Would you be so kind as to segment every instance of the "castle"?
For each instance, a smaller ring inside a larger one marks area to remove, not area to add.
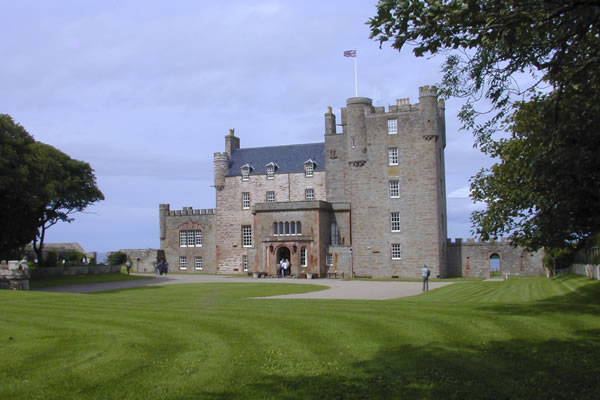
[[[469,256],[489,262],[491,256],[511,253],[505,242],[491,243],[497,247],[473,253],[473,242],[447,241],[444,151],[446,142],[444,101],[438,100],[436,88],[426,86],[419,89],[419,103],[410,105],[409,99],[400,99],[386,111],[384,107],[375,107],[370,99],[361,97],[350,98],[341,110],[341,123],[337,124],[330,106],[324,117],[324,142],[283,146],[242,148],[233,128],[225,138],[225,151],[214,153],[214,186],[216,193],[216,209],[193,209],[171,210],[168,204],[160,204],[160,248],[171,270],[211,273],[252,273],[275,276],[281,258],[290,260],[292,276],[310,275],[324,277],[332,274],[347,277],[418,277],[425,263],[435,276],[485,275],[490,269],[471,266]],[[521,252],[520,270],[525,274],[540,274],[540,256],[531,256]]]

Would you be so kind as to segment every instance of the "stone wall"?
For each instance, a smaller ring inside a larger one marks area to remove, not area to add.
[[[147,273],[155,273],[158,261],[164,254],[162,250],[154,249],[121,249],[120,252],[127,254],[132,266],[131,270],[132,272]]]
[[[160,249],[165,253],[158,256],[164,256],[168,264],[168,269],[172,272],[203,273],[217,273],[216,250],[216,229],[215,225],[216,217],[214,209],[194,209],[190,207],[185,207],[181,210],[170,210],[169,204],[161,204],[159,208],[160,212]],[[179,231],[190,231],[197,230],[202,231],[202,245],[181,247]],[[185,269],[181,268],[180,257],[185,257],[187,265]],[[196,267],[196,259],[202,260],[202,269]],[[151,261],[149,257],[148,262],[144,268],[149,269]]]
[[[369,275],[376,277],[418,277],[423,264],[427,264],[435,275],[445,275],[445,250],[446,228],[445,184],[443,164],[443,150],[445,145],[444,116],[443,103],[437,101],[435,88],[423,87],[420,91],[420,103],[412,105],[405,99],[390,107],[387,113],[383,107],[373,107],[369,98],[350,98],[342,112],[342,134],[325,134],[326,148],[327,174],[332,169],[336,176],[328,176],[327,183],[335,185],[328,189],[329,201],[339,201],[343,189],[345,201],[351,204],[353,270],[357,276]],[[401,232],[391,232],[391,212],[400,212]],[[389,191],[390,181],[398,181],[400,186],[400,198],[391,198]],[[389,165],[387,151],[391,148],[398,148],[398,165]],[[402,259],[392,259],[391,244],[399,244],[402,248]],[[398,128],[397,134],[388,134],[388,122],[396,119]],[[326,124],[331,119],[326,113]],[[336,158],[330,158],[333,150]],[[343,177],[344,183],[339,182]]]
[[[36,268],[31,270],[31,277],[35,279],[44,277],[59,276],[87,275],[98,274],[117,273],[121,271],[121,265],[93,265],[89,266],[69,266],[63,267],[41,268]]]
[[[266,191],[275,191],[275,203],[300,202],[305,201],[305,188],[314,188],[314,200],[324,200],[326,196],[326,173],[315,171],[312,177],[306,177],[304,173],[275,174],[273,179],[267,179],[266,175],[250,175],[249,181],[243,181],[239,175],[224,178],[225,184],[216,194],[217,201],[216,222],[216,257],[218,264],[216,273],[244,273],[243,266],[243,256],[253,260],[254,265],[259,265],[257,257],[264,252],[258,251],[261,235],[257,230],[252,212],[256,204],[266,203]],[[242,243],[242,225],[250,225],[252,230],[252,247],[244,247]],[[242,193],[249,193],[250,199],[250,206],[247,210],[242,207]],[[249,253],[249,249],[255,249],[253,252],[254,256]]]
[[[490,258],[494,255],[500,256],[500,274],[511,276],[539,276],[545,274],[545,269],[542,261],[543,255],[543,251],[539,251],[534,253],[530,253],[519,247],[512,247],[508,241],[477,241],[473,239],[456,239],[453,241],[449,238],[447,242],[448,259],[447,257],[448,269],[448,276],[453,277],[490,277]]]

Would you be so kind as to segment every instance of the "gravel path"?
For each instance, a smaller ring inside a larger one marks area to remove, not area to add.
[[[311,280],[286,278],[281,279],[273,278],[267,278],[255,279],[243,277],[233,277],[213,275],[190,275],[176,274],[178,275],[158,276],[149,279],[141,280],[85,284],[39,289],[40,291],[70,293],[87,293],[159,285],[190,283],[227,283],[231,282],[252,283],[274,283],[309,284],[329,286],[328,289],[314,292],[267,297],[260,297],[266,299],[280,298],[291,299],[356,299],[383,300],[417,295],[422,293],[422,282],[363,281],[359,280],[324,279]],[[452,284],[452,282],[429,282],[430,290]]]

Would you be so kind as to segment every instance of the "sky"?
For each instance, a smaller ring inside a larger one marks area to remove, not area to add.
[[[376,106],[394,105],[397,98],[410,98],[411,103],[418,103],[418,87],[440,83],[443,57],[416,58],[408,48],[400,52],[369,38],[368,19],[376,14],[375,0],[313,1],[202,1],[198,0],[142,1],[92,1],[0,0],[0,113],[9,114],[37,140],[52,145],[74,158],[88,162],[94,168],[98,186],[107,198],[75,216],[73,223],[59,223],[48,230],[46,242],[79,242],[86,251],[106,252],[121,249],[159,248],[159,204],[168,203],[172,207],[215,208],[215,192],[213,186],[213,153],[224,151],[224,137],[233,127],[243,147],[323,142],[325,113],[330,105],[339,119],[347,98],[355,96],[354,59],[343,57],[344,50],[357,49],[358,96],[371,98]],[[449,238],[472,237],[469,215],[477,206],[468,198],[469,178],[492,161],[473,147],[473,136],[461,130],[457,115],[461,102],[452,98],[446,102],[446,187]]]

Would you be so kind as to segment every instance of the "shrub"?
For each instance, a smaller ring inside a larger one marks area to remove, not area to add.
[[[46,253],[46,257],[44,261],[44,266],[50,268],[56,267],[57,265],[57,253],[55,250],[51,250]]]
[[[66,250],[60,254],[61,255],[59,256],[65,260],[67,264],[80,264],[85,255],[84,253],[74,250]]]
[[[127,254],[124,253],[120,251],[116,251],[109,254],[107,258],[107,264],[110,265],[120,265],[124,263],[127,259]]]

